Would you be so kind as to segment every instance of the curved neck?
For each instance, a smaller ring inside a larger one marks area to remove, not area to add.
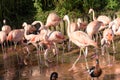
[[[92,11],[93,15],[93,20],[96,20],[95,14],[93,9]]]
[[[44,26],[44,24],[40,21],[35,21],[31,24],[34,25],[38,23],[42,26]]]
[[[48,35],[47,37],[48,31],[48,29],[45,29],[45,32],[43,36],[43,40],[47,41],[48,39]]]
[[[71,31],[70,26],[70,21],[68,16],[67,15],[67,19],[66,19],[68,23],[67,32],[69,38],[70,36]]]
[[[24,34],[25,39],[27,39],[27,35],[28,37],[27,32],[25,29]]]

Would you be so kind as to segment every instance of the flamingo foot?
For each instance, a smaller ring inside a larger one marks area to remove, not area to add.
[[[72,66],[68,71],[78,72],[77,68],[74,66]]]

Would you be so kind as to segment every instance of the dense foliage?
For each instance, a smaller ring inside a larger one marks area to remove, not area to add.
[[[115,14],[116,12],[119,13],[120,7],[120,1],[118,0],[0,0],[0,26],[2,26],[2,20],[5,19],[7,20],[7,24],[9,24],[13,26],[15,28],[20,28],[21,24],[25,21],[29,23],[30,23],[34,20],[40,20],[45,22],[46,18],[49,13],[49,12],[54,11],[58,13],[61,17],[66,14],[67,14],[72,17],[76,17],[87,16],[89,8],[93,8],[96,12],[96,14],[107,14],[105,15]],[[119,15],[118,13],[117,15]]]

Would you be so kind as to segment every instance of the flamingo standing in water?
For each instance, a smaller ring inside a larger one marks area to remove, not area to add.
[[[7,37],[7,41],[15,42],[14,43],[15,47],[13,48],[16,49],[16,47],[17,43],[21,41],[22,42],[24,38],[24,29],[16,29],[11,31],[10,31]]]
[[[65,15],[63,19],[64,21],[65,19],[68,23],[67,33],[70,40],[76,45],[80,48],[80,52],[79,56],[73,64],[71,68],[69,69],[70,71],[75,69],[75,66],[79,59],[80,59],[81,55],[81,51],[83,51],[85,58],[87,68],[88,66],[86,57],[88,53],[87,48],[87,47],[91,45],[95,47],[96,48],[98,48],[97,43],[90,38],[86,33],[81,31],[77,31],[71,32],[70,20],[69,19],[68,15]],[[86,48],[86,54],[83,49]],[[96,51],[97,51],[97,50],[96,49]]]
[[[106,29],[103,31],[103,38],[101,39],[101,43],[102,55],[104,55],[105,51],[106,48],[106,52],[108,55],[109,62],[110,64],[109,51],[108,53],[108,48],[110,45],[112,41],[113,50],[114,54],[113,52],[114,55],[116,53],[115,48],[114,42],[113,37],[114,39],[114,34],[112,30],[113,29],[108,29],[110,28]]]
[[[46,34],[46,36],[43,36],[43,37],[44,39],[45,41],[52,42],[52,44],[54,44],[55,50],[53,50],[54,54],[54,55],[58,54],[58,49],[56,45],[58,43],[60,43],[64,41],[64,39],[65,39],[63,34],[59,31],[51,31],[44,25],[43,24],[41,21],[34,21],[32,25],[34,24],[34,25],[38,23],[40,23],[41,26],[39,30],[40,30],[40,34],[38,35],[42,35]],[[45,56],[47,56],[48,50],[51,48],[47,48],[45,52],[46,55]],[[44,38],[44,37],[46,37],[48,38]],[[46,59],[48,57],[44,58]],[[47,34],[46,33],[47,31]],[[45,40],[45,39],[46,39],[47,40]],[[53,46],[54,45],[52,45],[52,46]],[[55,52],[54,53],[54,51],[55,51]]]
[[[85,30],[87,25],[87,24],[82,22],[80,18],[77,19],[77,23],[75,22],[71,22],[70,27],[71,25],[71,32],[73,32],[79,30]],[[71,48],[70,43],[70,38],[69,41],[68,46],[68,50],[69,52]]]
[[[10,31],[7,37],[7,41],[13,42],[14,44],[14,50],[16,53],[18,64],[20,64],[20,59],[22,58],[19,58],[19,55],[16,51],[16,47],[18,42],[21,42],[22,44],[24,37],[24,29],[16,29],[11,31]]]
[[[6,32],[2,31],[0,31],[0,43],[2,48],[3,54],[4,52],[4,48],[3,45],[4,47],[4,42],[5,42],[7,37]]]

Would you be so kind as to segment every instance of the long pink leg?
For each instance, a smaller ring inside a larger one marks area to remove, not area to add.
[[[76,64],[79,60],[81,56],[81,50],[80,48],[80,52],[78,57],[75,62],[74,62],[72,66],[68,71],[74,70]]]

